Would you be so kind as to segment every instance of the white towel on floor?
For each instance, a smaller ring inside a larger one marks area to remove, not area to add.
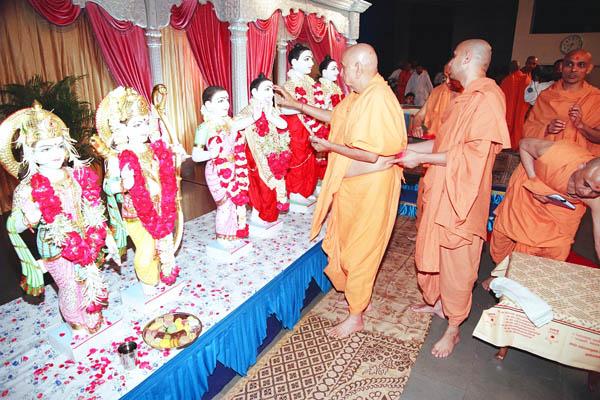
[[[526,315],[536,327],[540,327],[550,322],[553,318],[553,312],[551,306],[546,302],[527,288],[515,281],[504,277],[497,277],[490,282],[490,287],[495,293],[497,297],[504,295],[521,307]]]

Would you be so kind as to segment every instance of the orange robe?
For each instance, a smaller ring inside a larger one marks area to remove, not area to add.
[[[424,106],[426,109],[425,113],[424,124],[427,128],[427,135],[437,135],[442,124],[444,114],[447,109],[449,104],[456,92],[452,92],[446,83],[442,83],[433,89]]]
[[[523,136],[556,141],[563,139],[580,144],[596,156],[600,156],[600,144],[595,144],[586,139],[575,127],[568,116],[569,109],[576,103],[582,108],[582,120],[588,125],[595,127],[600,126],[600,90],[584,81],[580,90],[568,91],[563,89],[561,79],[547,89],[541,92],[525,123]],[[559,119],[567,123],[565,129],[559,134],[547,134],[547,127],[553,119]]]
[[[523,126],[526,114],[530,106],[524,99],[524,93],[531,80],[531,75],[518,70],[507,76],[502,82],[500,86],[506,97],[506,120],[510,134],[511,144],[513,149],[518,150],[520,140],[523,136]]]
[[[351,314],[361,313],[369,303],[376,274],[390,238],[397,212],[402,174],[401,168],[393,167],[384,170],[351,177],[344,177],[353,160],[337,153],[330,153],[327,168],[313,218],[311,239],[316,238],[329,212],[323,248],[329,259],[325,272],[337,290],[345,292]],[[407,136],[402,110],[394,94],[381,76],[377,74],[362,93],[352,93],[334,108],[331,123],[330,142],[361,149],[384,156],[394,155],[406,148]]]
[[[442,83],[433,89],[424,106],[426,108],[424,122],[423,122],[427,129],[427,135],[435,137],[439,131],[442,124],[444,114],[447,110],[451,100],[458,93],[451,90],[446,83]],[[417,204],[417,210],[416,227],[418,230],[421,219],[422,211],[423,178],[421,177],[418,183]]]
[[[440,297],[444,313],[448,316],[450,325],[457,326],[468,316],[471,304],[471,292],[477,276],[482,246],[485,237],[489,209],[492,178],[492,169],[496,156],[502,149],[511,146],[505,119],[505,105],[503,93],[492,79],[481,78],[474,81],[459,95],[453,99],[440,130],[440,135],[436,136],[433,152],[446,152],[446,166],[430,165],[423,180],[423,217],[417,236],[415,260],[418,272],[417,278],[425,301],[433,305]]]
[[[553,145],[539,158],[534,163],[537,178],[530,180],[522,167],[516,170],[511,178],[505,197],[498,207],[491,240],[491,256],[497,264],[514,251],[564,261],[568,256],[578,228],[586,209],[585,204],[567,195],[567,184],[571,175],[584,163],[594,158],[590,152],[577,144],[563,140]],[[575,205],[576,209],[572,210],[551,204],[542,204],[532,196],[532,192],[540,195],[559,194]]]

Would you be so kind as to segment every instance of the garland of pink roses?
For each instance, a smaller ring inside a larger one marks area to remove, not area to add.
[[[278,153],[274,152],[267,155],[267,161],[270,169],[276,179],[283,179],[287,173],[290,165],[292,155],[290,150],[285,150]],[[263,111],[260,118],[255,123],[257,134],[261,137],[263,137],[270,133],[270,127]],[[278,135],[288,131],[283,130],[281,133],[278,129]]]
[[[138,157],[132,150],[125,150],[119,154],[119,164],[121,170],[128,164],[133,171],[134,175],[134,184],[129,190],[135,210],[143,226],[151,235],[155,239],[160,239],[173,232],[177,213],[176,199],[177,191],[176,175],[172,152],[163,140],[159,140],[150,144],[154,158],[158,160],[159,164],[159,175],[161,187],[161,210],[160,215],[156,210],[146,184]]]
[[[221,129],[217,134],[209,139],[208,143],[214,140],[219,147],[218,152],[219,155],[214,159],[214,163],[221,181],[220,183],[221,187],[225,188],[230,198],[235,205],[240,206],[248,204],[249,200],[248,190],[249,186],[248,167],[245,150],[245,140],[243,136],[240,132],[236,132],[236,138],[233,149],[234,165],[234,171],[227,167],[227,158],[220,156],[223,154],[222,137],[225,132]]]
[[[81,234],[75,231],[68,232],[61,250],[61,256],[67,260],[83,267],[89,266],[97,261],[104,246],[107,233],[107,225],[103,222],[101,226],[86,227],[84,239]],[[56,194],[49,179],[40,173],[36,173],[31,177],[32,199],[38,204],[44,221],[51,225],[59,214],[64,213],[60,199]],[[93,206],[101,206],[100,191],[98,183],[98,176],[88,167],[83,167],[74,171],[74,177],[82,189],[82,196]],[[100,311],[108,301],[107,293],[99,302],[93,302],[85,309],[89,313],[94,313]],[[73,220],[73,215],[65,214],[68,219]]]

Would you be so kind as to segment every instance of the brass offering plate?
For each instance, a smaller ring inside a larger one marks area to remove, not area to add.
[[[195,341],[202,331],[202,324],[198,318],[191,314],[178,312],[167,313],[151,320],[144,328],[142,332],[143,339],[150,347],[161,350],[166,349],[180,349],[188,346]]]

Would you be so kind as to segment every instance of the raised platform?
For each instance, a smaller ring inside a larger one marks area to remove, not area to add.
[[[291,213],[281,217],[283,227],[273,238],[253,240],[253,250],[237,263],[224,264],[208,259],[205,246],[213,236],[214,213],[187,222],[182,247],[176,259],[182,271],[178,282],[184,282],[181,296],[173,303],[156,312],[162,313],[174,310],[191,313],[199,317],[204,329],[198,340],[186,349],[162,352],[148,347],[139,334],[151,317],[142,315],[123,305],[119,292],[136,282],[130,256],[121,276],[110,270],[104,273],[110,291],[110,306],[122,319],[123,337],[113,337],[108,347],[90,349],[82,362],[76,362],[54,350],[47,338],[48,330],[63,323],[58,312],[56,293],[48,286],[45,302],[37,306],[28,304],[19,299],[0,307],[0,398],[51,398],[74,399],[82,398],[113,399],[120,397],[128,399],[200,399],[209,388],[208,377],[220,364],[242,374],[255,362],[258,348],[267,334],[267,319],[273,315],[287,328],[291,328],[299,319],[306,289],[314,279],[322,290],[329,290],[331,284],[323,274],[326,258],[319,244],[309,243],[308,238],[311,215]],[[138,346],[138,367],[127,373],[121,368],[116,351],[117,345],[126,340],[134,340]]]

